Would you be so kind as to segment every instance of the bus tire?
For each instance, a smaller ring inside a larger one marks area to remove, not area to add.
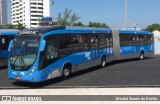
[[[64,67],[62,72],[62,76],[64,80],[69,78],[71,74],[71,67],[67,66],[65,67]]]
[[[141,60],[145,59],[144,58],[144,52],[141,52],[139,58]]]
[[[106,65],[106,57],[102,57],[100,64],[101,68],[104,68]]]

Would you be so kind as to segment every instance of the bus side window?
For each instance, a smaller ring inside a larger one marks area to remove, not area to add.
[[[2,46],[1,39],[1,35],[0,37],[0,59],[2,56]]]
[[[1,40],[2,50],[1,52],[4,51],[1,55],[3,56],[1,57],[7,57],[7,52],[8,46],[7,42],[8,44],[7,40],[7,37],[6,36],[2,36]]]
[[[83,35],[83,38],[84,50],[88,50],[88,36],[87,35]]]
[[[57,47],[53,44],[49,44],[45,47],[47,47],[46,52],[46,56],[47,60],[53,59],[58,57],[57,54]]]
[[[148,45],[151,45],[153,40],[153,39],[152,35],[148,35]]]
[[[124,35],[122,34],[120,34],[120,46],[124,46],[125,44]]]
[[[41,51],[39,63],[39,70],[40,70],[51,64],[57,60],[58,60],[58,45],[57,36],[55,35],[51,36],[53,35],[45,37],[46,43],[45,49],[42,53]]]
[[[106,37],[107,47],[108,49],[110,45],[109,44],[109,35],[107,33]]]
[[[95,44],[97,40],[96,41],[96,36],[95,35],[91,35],[90,38],[90,49],[96,49],[96,48]]]
[[[72,40],[71,42],[72,38],[71,40],[71,35],[65,34],[63,35],[59,35],[59,55],[61,58],[66,56],[67,55],[72,53],[73,52],[72,47]]]
[[[7,48],[7,38],[4,36],[2,36],[1,41],[2,46],[2,50],[6,50]]]
[[[113,47],[113,41],[112,34],[109,34],[109,37],[110,47]]]
[[[75,35],[73,35],[72,38],[72,46],[74,51],[77,52],[85,50],[84,49],[84,48],[83,44],[84,46],[83,41],[83,35],[79,34]]]
[[[107,46],[107,39],[105,34],[100,34],[99,36],[98,34],[99,43],[99,47],[102,48],[106,48]]]
[[[139,43],[140,45],[144,45],[145,44],[144,35],[139,35]]]
[[[132,46],[133,44],[133,39],[131,34],[128,34],[124,35],[125,42],[125,46]]]

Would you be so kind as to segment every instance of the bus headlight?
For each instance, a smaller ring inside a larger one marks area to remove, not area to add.
[[[33,67],[29,74],[28,73],[29,76],[33,74],[35,71],[37,67],[35,67],[37,66]]]

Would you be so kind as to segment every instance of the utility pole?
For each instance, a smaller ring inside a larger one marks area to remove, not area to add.
[[[124,0],[125,4],[124,2],[125,5],[124,10],[124,28],[126,31],[127,27],[127,0]]]

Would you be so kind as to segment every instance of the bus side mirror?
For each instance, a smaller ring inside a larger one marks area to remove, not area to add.
[[[46,41],[42,39],[41,43],[40,44],[40,52],[44,51],[45,49]]]
[[[12,43],[13,45],[13,40],[11,40],[9,44],[8,51],[8,53],[11,49]]]

